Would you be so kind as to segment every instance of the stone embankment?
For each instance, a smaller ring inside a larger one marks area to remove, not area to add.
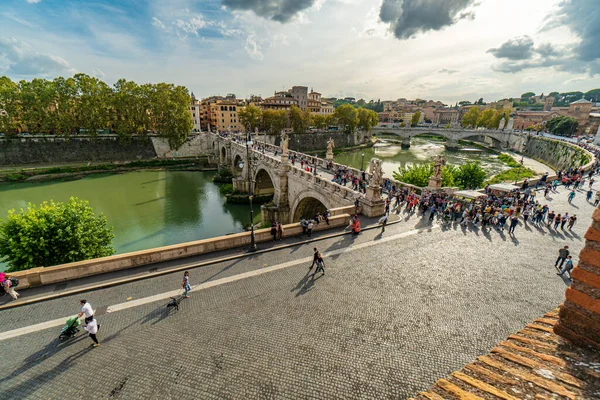
[[[527,141],[523,153],[527,156],[552,166],[557,169],[567,169],[570,167],[583,167],[591,161],[593,156],[588,152],[577,146],[566,142],[540,137],[530,137]]]
[[[20,280],[19,287],[24,288],[43,285],[53,284],[79,278],[127,269],[172,260],[201,255],[218,251],[247,246],[250,244],[250,232],[244,232],[235,234],[211,238],[168,246],[94,259],[54,266],[36,268],[10,274]],[[344,227],[348,225],[354,206],[331,209],[330,225],[322,224],[315,225],[314,231]],[[284,231],[284,237],[290,237],[302,235],[302,228],[299,223],[283,225]],[[270,228],[255,230],[255,242],[266,242],[272,240]]]

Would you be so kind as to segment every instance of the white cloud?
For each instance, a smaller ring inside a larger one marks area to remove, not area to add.
[[[153,17],[152,20],[152,24],[153,26],[162,30],[167,31],[169,30],[161,20],[156,17]]]
[[[96,67],[92,71],[92,76],[93,76],[99,79],[104,79],[106,75],[101,69]]]
[[[204,28],[207,24],[205,20],[200,16],[194,16],[187,20],[178,19],[173,22],[173,24],[178,30],[180,32],[185,36],[188,34],[198,35],[198,31]]]
[[[244,48],[248,55],[252,58],[258,60],[262,60],[263,56],[260,45],[258,44],[257,39],[255,34],[251,33],[246,38],[245,46]]]
[[[49,76],[61,74],[70,74],[75,73],[75,69],[65,60],[58,56],[38,52],[32,46],[25,42],[10,37],[8,38],[0,38],[0,73],[4,73],[22,76]]]
[[[32,4],[36,4],[40,2],[42,0],[26,0],[27,3]]]

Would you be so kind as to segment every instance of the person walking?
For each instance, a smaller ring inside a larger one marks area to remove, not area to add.
[[[93,320],[94,318],[94,312],[92,307],[90,303],[88,303],[86,299],[80,299],[80,304],[82,307],[80,313],[76,317],[80,318],[85,315],[85,323],[87,323]]]
[[[570,246],[566,245],[561,249],[559,249],[558,253],[559,253],[558,257],[555,263],[555,267],[557,267],[560,271],[560,269],[570,253],[568,249],[569,247]]]
[[[568,196],[568,202],[571,203],[574,198],[576,194],[575,190],[571,190],[571,191]]]
[[[272,223],[270,231],[271,236],[272,234],[273,240],[273,241],[277,241],[277,227],[276,222],[272,222]]]
[[[191,292],[191,287],[189,281],[189,272],[185,270],[182,282],[182,288],[184,291],[183,295],[185,299],[186,298],[189,298],[188,293],[190,290]]]
[[[311,238],[313,227],[313,221],[311,220],[309,220],[307,226],[307,232],[308,238]]]
[[[514,234],[516,227],[518,223],[518,219],[516,216],[512,216],[510,221],[509,234]]]
[[[576,215],[574,215],[570,217],[568,223],[568,228],[570,231],[573,227],[577,219]]]
[[[281,223],[279,222],[277,222],[277,240],[280,241],[282,240],[284,232],[284,230]]]
[[[554,219],[554,230],[557,230],[560,223],[562,219],[562,218],[561,214],[557,214]]]
[[[8,276],[5,275],[4,281],[2,283],[3,289],[4,287],[5,292],[9,294],[13,300],[17,300],[20,295],[14,288],[15,286],[13,283],[12,279]]]
[[[325,274],[324,267],[323,257],[322,256],[316,247],[312,249],[314,252],[313,257],[313,261],[310,267],[309,268],[309,272],[316,264],[316,268],[314,273],[313,276],[317,274],[320,269],[323,273],[323,275]]]
[[[385,230],[388,220],[388,216],[384,214],[381,218],[380,217],[379,223],[382,227],[382,232],[385,232]]]
[[[571,278],[571,270],[574,268],[572,260],[572,256],[567,256],[567,257],[564,269],[559,268],[559,272],[556,274],[562,277],[564,274],[564,273],[568,272],[569,276],[568,276],[570,280]]]
[[[93,347],[97,347],[101,345],[100,344],[97,339],[96,335],[98,332],[100,326],[97,322],[95,318],[92,317],[92,319],[84,325],[84,329],[88,332],[89,336],[92,340],[94,342]]]

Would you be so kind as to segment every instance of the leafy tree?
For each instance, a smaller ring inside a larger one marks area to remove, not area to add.
[[[300,108],[296,106],[292,106],[289,111],[289,121],[293,132],[299,134],[305,133],[310,125],[311,119],[310,113],[307,111],[303,112]]]
[[[469,101],[459,101],[459,103],[457,103],[461,106],[469,105],[473,104]]]
[[[358,125],[362,130],[368,133],[370,132],[372,127],[376,126],[378,122],[378,114],[374,111],[363,108],[358,108],[358,121],[359,119]]]
[[[6,220],[0,220],[0,259],[7,262],[9,266],[8,271],[11,272],[44,266],[50,266],[112,255],[114,251],[110,244],[113,238],[112,228],[107,227],[107,222],[104,215],[95,215],[88,202],[72,197],[67,203],[44,202],[39,207],[29,204],[26,211],[18,213],[14,210],[10,210]]]
[[[552,97],[557,98],[559,94],[559,92],[553,91],[554,92],[550,92],[548,95],[548,97]]]
[[[496,129],[500,126],[500,122],[504,117],[505,121],[506,124],[510,118],[510,110],[506,110],[502,109],[503,110],[496,110],[492,125],[490,129]]]
[[[589,91],[585,93],[584,98],[595,103],[598,102],[600,102],[600,88],[598,88]]]
[[[11,81],[8,77],[4,76],[0,78],[0,132],[8,135],[12,133],[16,133],[19,129],[20,123],[21,104],[19,100],[20,96],[18,83]]]
[[[577,120],[571,117],[563,116],[556,116],[546,123],[546,128],[553,134],[563,136],[571,136],[577,131],[578,125]]]
[[[253,105],[249,105],[239,110],[238,115],[241,123],[245,126],[248,131],[255,132],[256,127],[260,126],[262,119],[262,112],[260,108]]]
[[[263,129],[270,134],[278,135],[287,126],[288,122],[288,113],[284,110],[276,110],[268,109],[263,111],[262,118]]]
[[[340,125],[344,127],[345,132],[350,133],[354,132],[359,123],[358,112],[355,108],[348,104],[344,104],[339,107],[335,109],[334,113],[332,114],[335,121]]]
[[[478,162],[466,162],[453,170],[453,175],[455,183],[462,189],[475,189],[480,188],[485,180],[486,176],[486,172],[480,165]]]
[[[190,117],[189,110],[189,105],[190,97],[187,89],[182,86],[175,86],[171,84],[160,83],[152,86],[149,96],[150,104],[151,125],[156,132],[160,135],[167,138],[172,148],[178,147],[185,142],[185,140],[193,128],[193,123]]]
[[[483,98],[479,98],[477,102],[474,104],[479,105],[485,105]]]
[[[463,127],[470,127],[475,128],[477,125],[477,121],[479,120],[481,112],[479,108],[475,106],[470,108],[469,109],[462,118],[461,122]]]
[[[328,120],[327,116],[320,114],[315,114],[311,116],[313,126],[318,129],[326,129],[328,124]]]
[[[535,93],[533,92],[526,92],[521,95],[521,99],[528,99],[535,96]]]
[[[429,178],[433,176],[434,168],[434,163],[429,163],[427,164],[414,164],[403,167],[398,167],[398,171],[394,171],[393,174],[394,179],[406,183],[421,187],[426,187],[429,183]],[[448,165],[442,172],[442,186],[447,187],[452,187],[454,184],[454,178]]]
[[[422,115],[420,111],[415,111],[417,112],[413,113],[411,120],[411,126],[417,126],[418,122],[419,123],[421,116]]]
[[[493,128],[496,114],[495,110],[491,109],[487,109],[482,111],[477,122],[477,127]]]

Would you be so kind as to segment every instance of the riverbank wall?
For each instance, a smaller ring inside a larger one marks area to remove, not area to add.
[[[19,288],[24,289],[30,287],[53,284],[89,276],[129,269],[161,262],[180,259],[225,250],[242,247],[250,245],[251,237],[250,232],[240,233],[162,247],[89,260],[54,266],[37,268],[11,273],[10,276],[19,279]],[[315,225],[314,231],[345,227],[349,224],[350,216],[347,208],[331,209],[332,215],[330,219],[330,225],[322,224]],[[298,223],[283,225],[284,232],[283,238],[302,235],[302,226]],[[257,243],[272,241],[270,228],[255,230],[255,239]]]
[[[351,134],[338,131],[324,131],[322,132],[313,132],[302,134],[289,134],[289,149],[303,153],[326,150],[330,139],[334,141],[335,148],[346,148],[358,146],[362,143],[362,132],[355,132]],[[258,140],[279,146],[281,143],[281,139],[280,135],[259,134]]]
[[[570,167],[582,167],[589,163],[593,159],[593,155],[585,150],[575,145],[566,142],[540,137],[529,137],[526,143],[523,152],[524,155],[551,166],[558,170],[567,169]]]

